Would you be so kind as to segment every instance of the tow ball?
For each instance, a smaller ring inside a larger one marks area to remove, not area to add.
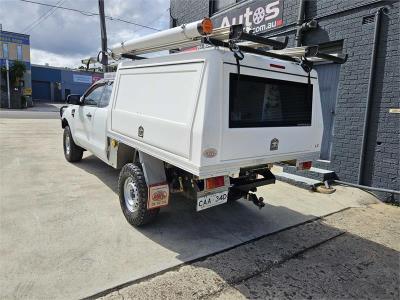
[[[252,201],[258,208],[259,206],[259,209],[263,208],[265,205],[263,197],[259,197],[259,199],[255,194],[251,193],[248,193],[247,195],[247,199],[248,201]]]

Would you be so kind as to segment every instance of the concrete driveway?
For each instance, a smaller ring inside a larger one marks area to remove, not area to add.
[[[243,243],[248,241],[345,208],[374,201],[372,196],[357,190],[338,188],[337,192],[331,195],[316,194],[282,183],[260,189],[259,194],[263,196],[268,204],[261,211],[251,203],[240,201],[231,205],[224,205],[197,213],[191,201],[177,197],[173,198],[169,207],[162,210],[156,222],[140,230],[132,227],[126,222],[120,209],[116,189],[118,172],[87,153],[81,163],[74,164],[66,163],[62,151],[62,131],[59,120],[0,119],[0,299],[16,298],[59,299],[85,297],[122,284]]]
[[[24,109],[14,109],[0,108],[0,118],[17,119],[59,119],[59,111],[61,106],[66,105],[62,103],[55,103],[35,102],[33,107],[31,107]]]

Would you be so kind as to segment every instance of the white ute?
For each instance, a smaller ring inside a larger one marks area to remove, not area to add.
[[[284,54],[283,50],[260,50],[256,46],[272,45],[276,48],[286,44],[246,33],[241,25],[213,30],[209,18],[124,43],[113,48],[112,56],[136,59],[119,63],[115,79],[104,79],[93,84],[84,95],[70,95],[67,101],[69,105],[62,108],[61,117],[64,130],[64,151],[66,159],[72,163],[82,159],[83,151],[87,150],[114,168],[121,169],[118,182],[119,197],[122,210],[128,222],[136,227],[148,223],[154,219],[162,206],[168,205],[171,194],[181,192],[194,199],[197,211],[244,197],[252,201],[261,208],[265,203],[254,194],[257,187],[275,182],[275,178],[269,169],[272,163],[283,161],[297,161],[297,166],[309,168],[311,160],[319,156],[323,127],[317,72],[312,71],[305,56],[318,55],[315,48],[292,48],[291,56]],[[137,54],[180,47],[199,46],[197,51],[185,51],[160,57],[139,60]]]

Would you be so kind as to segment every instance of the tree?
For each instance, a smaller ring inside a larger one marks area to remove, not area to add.
[[[18,86],[18,83],[21,78],[23,78],[26,71],[26,66],[24,62],[18,61],[14,61],[11,66],[11,63],[10,66],[9,72],[10,82],[10,86],[13,87]],[[2,78],[6,81],[7,72],[6,68],[2,66],[1,71]]]
[[[21,90],[19,87],[19,81],[23,78],[26,71],[26,66],[24,62],[18,61],[14,61],[10,64],[9,73],[9,77],[10,83],[9,81],[11,92],[11,108],[19,108],[26,107],[26,97],[21,94]],[[4,77],[4,82],[6,82],[7,71],[5,67],[2,67],[1,70],[2,80]],[[2,90],[6,91],[6,84],[4,87],[2,84]]]
[[[14,86],[18,85],[19,80],[23,77],[26,71],[26,66],[24,62],[18,61],[14,61],[11,67],[10,68],[10,82],[15,84],[14,85]]]

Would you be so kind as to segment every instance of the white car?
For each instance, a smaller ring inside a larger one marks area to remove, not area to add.
[[[194,200],[197,211],[244,197],[262,208],[264,202],[254,194],[257,187],[275,182],[275,178],[269,169],[271,163],[283,161],[297,161],[297,166],[311,168],[311,161],[319,156],[323,127],[318,81],[316,72],[307,73],[299,63],[253,54],[245,54],[238,69],[237,61],[231,51],[219,48],[210,48],[197,51],[180,53],[154,58],[120,63],[114,80],[103,80],[96,83],[81,97],[74,95],[69,96],[69,106],[62,110],[62,126],[64,130],[64,150],[66,159],[72,163],[81,160],[83,151],[87,150],[111,166],[120,169],[118,188],[122,211],[130,224],[138,226],[148,223],[159,213],[160,207],[167,205],[171,194],[182,191]]]

